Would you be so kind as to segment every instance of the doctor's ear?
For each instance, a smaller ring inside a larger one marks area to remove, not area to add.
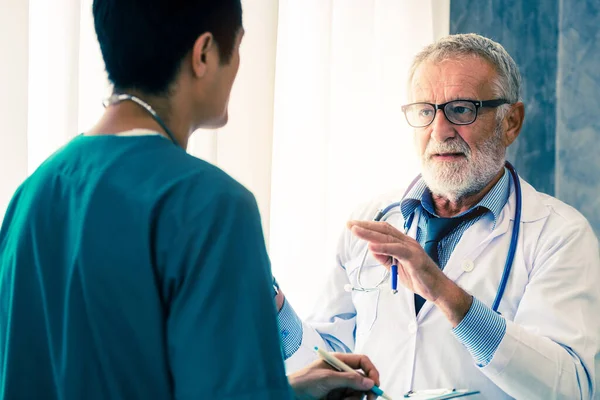
[[[218,54],[218,50],[213,36],[210,32],[206,32],[198,37],[194,45],[192,52],[192,67],[195,77],[200,78],[204,77],[206,75],[208,68],[208,62],[210,57],[214,54]]]
[[[502,122],[504,134],[503,136],[503,140],[505,147],[510,146],[518,136],[521,130],[524,119],[525,113],[524,105],[521,101],[511,105],[510,109]]]

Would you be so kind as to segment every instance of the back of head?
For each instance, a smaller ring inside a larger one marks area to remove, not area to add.
[[[236,35],[242,25],[242,13],[241,0],[94,0],[93,5],[94,24],[109,79],[117,91],[134,90],[153,95],[167,94],[176,77],[183,59],[192,49],[197,38],[205,32],[211,32],[218,47],[222,63],[228,63],[235,44]]]
[[[409,77],[409,86],[418,67],[425,62],[440,62],[450,59],[461,59],[475,56],[483,59],[490,63],[496,70],[498,74],[498,80],[494,82],[496,95],[507,100],[511,103],[515,103],[521,100],[521,77],[517,66],[514,60],[500,44],[488,38],[475,34],[456,34],[447,36],[424,48],[415,58],[411,67]]]

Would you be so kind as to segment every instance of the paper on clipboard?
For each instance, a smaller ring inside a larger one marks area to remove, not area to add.
[[[466,397],[481,393],[478,391],[473,391],[465,389],[457,389],[452,391],[447,390],[445,391],[427,390],[414,392],[409,395],[405,395],[404,398],[415,400],[442,400],[453,399],[457,398]]]

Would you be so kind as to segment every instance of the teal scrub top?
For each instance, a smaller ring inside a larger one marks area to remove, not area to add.
[[[17,190],[8,208],[0,232],[0,394],[2,399],[262,399],[291,399],[282,359],[271,285],[271,272],[255,198],[249,191],[217,167],[191,156],[162,136],[78,136],[42,164]]]

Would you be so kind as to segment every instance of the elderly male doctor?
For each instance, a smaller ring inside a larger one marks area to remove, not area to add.
[[[409,124],[414,127],[414,141],[422,162],[422,177],[403,195],[377,200],[357,210],[341,237],[335,264],[317,310],[308,321],[300,321],[280,290],[276,296],[284,352],[288,373],[314,360],[313,346],[368,355],[380,369],[382,389],[395,398],[410,390],[449,388],[478,390],[484,399],[600,399],[597,384],[600,373],[600,258],[597,240],[588,222],[577,210],[537,190],[520,178],[522,205],[518,208],[516,184],[505,165],[505,151],[518,137],[524,117],[524,105],[520,100],[520,77],[517,66],[501,45],[479,35],[451,35],[424,49],[415,59],[410,75],[411,104],[402,107]],[[497,311],[491,309],[503,274],[518,210],[521,214],[514,263]],[[385,274],[394,262],[399,266],[399,293],[393,294]],[[369,222],[379,210],[399,200],[401,204],[386,214],[383,222]],[[440,224],[445,226],[439,238]]]

